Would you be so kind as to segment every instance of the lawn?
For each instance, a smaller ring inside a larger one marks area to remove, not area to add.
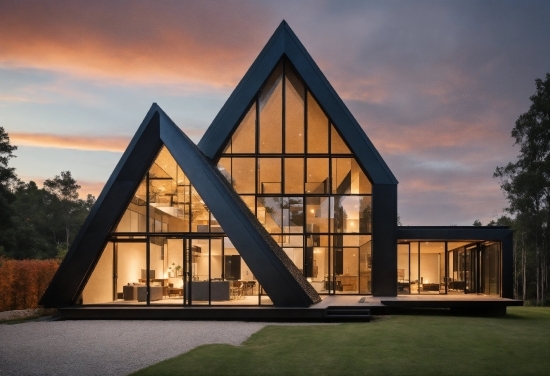
[[[139,371],[135,375],[189,374],[198,375],[382,375],[390,374],[425,375],[455,374],[460,375],[541,375],[550,373],[550,308],[514,307],[508,309],[508,316],[502,317],[404,316],[382,316],[368,323],[352,323],[333,325],[305,326],[267,326],[249,338],[242,346],[218,345],[206,345]]]

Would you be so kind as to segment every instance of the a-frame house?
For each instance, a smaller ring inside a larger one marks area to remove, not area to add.
[[[194,144],[156,104],[152,106],[108,181],[41,301],[47,307],[87,306],[224,306],[273,305],[277,307],[308,307],[320,302],[323,295],[355,295],[394,296],[401,294],[468,292],[474,290],[510,298],[511,230],[502,228],[481,231],[468,228],[430,227],[398,228],[397,223],[397,180],[360,126],[287,23],[283,21],[277,29],[211,124],[198,145]]]

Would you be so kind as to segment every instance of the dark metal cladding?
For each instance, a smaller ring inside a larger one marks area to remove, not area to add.
[[[502,285],[501,297],[513,299],[513,230],[506,226],[401,226],[397,228],[397,238],[411,240],[455,241],[466,240],[478,240],[501,241],[502,263],[501,267]]]
[[[158,106],[153,104],[110,177],[73,242],[71,247],[39,303],[47,307],[61,307],[75,304],[77,299],[100,256],[107,241],[106,236],[122,215],[128,203],[161,147]]]
[[[245,111],[275,66],[284,55],[288,58],[311,92],[326,112],[349,146],[352,152],[367,174],[373,185],[373,266],[372,290],[374,295],[396,296],[397,287],[396,270],[396,241],[395,230],[397,218],[397,180],[360,126],[287,23],[283,21],[279,26],[222,108],[197,146],[212,160],[218,158]]]
[[[241,117],[277,63],[284,55],[289,59],[312,93],[334,123],[371,180],[373,184],[398,184],[396,179],[374,146],[304,47],[286,22],[282,21],[279,26],[224,105],[197,146],[206,154],[206,156],[214,160],[218,157],[229,138],[237,126]]]
[[[372,254],[372,292],[373,296],[397,296],[397,235],[396,231],[397,225],[397,185],[373,185],[373,216],[372,221],[373,225]]]
[[[275,305],[281,307],[285,306],[306,307],[321,301],[320,297],[299,270],[250,211],[216,167],[196,146],[171,120],[165,113],[159,110],[161,115],[160,126],[161,139],[196,189],[241,255],[254,275],[265,290]]]
[[[100,256],[106,243],[108,234],[121,216],[132,196],[163,144],[167,147],[237,248],[247,264],[276,306],[306,307],[321,301],[320,297],[297,268],[256,219],[217,169],[155,103],[143,122],[107,183],[76,238],[70,250],[41,300],[41,304],[47,307],[60,307],[74,305]]]

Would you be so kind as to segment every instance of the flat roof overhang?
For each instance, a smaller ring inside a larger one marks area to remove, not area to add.
[[[444,240],[448,241],[459,240],[486,240],[501,241],[513,234],[513,230],[506,226],[397,226],[397,240],[425,240],[440,241]]]

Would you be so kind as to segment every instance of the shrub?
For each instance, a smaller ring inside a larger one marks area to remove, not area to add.
[[[0,311],[27,309],[37,308],[41,298],[59,266],[59,260],[20,260],[0,259]]]

